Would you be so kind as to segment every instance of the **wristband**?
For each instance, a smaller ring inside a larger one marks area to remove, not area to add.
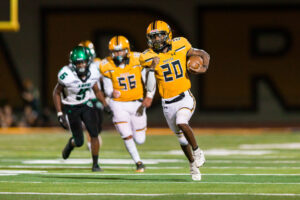
[[[154,93],[152,92],[147,91],[146,93],[146,97],[148,97],[152,99],[153,99],[153,97],[155,93],[154,91]]]
[[[58,117],[63,115],[63,113],[61,112],[57,112],[57,115]]]

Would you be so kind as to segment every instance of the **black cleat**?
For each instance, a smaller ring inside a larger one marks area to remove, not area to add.
[[[100,165],[97,164],[93,165],[92,170],[92,172],[99,172],[104,171],[98,166]]]
[[[62,155],[63,159],[67,159],[69,156],[71,152],[74,148],[72,145],[71,140],[72,142],[72,138],[70,138],[68,142],[62,152]]]
[[[136,163],[136,172],[144,172],[145,170],[145,165],[140,161]]]

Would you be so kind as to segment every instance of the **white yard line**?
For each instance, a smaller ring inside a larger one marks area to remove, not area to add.
[[[290,193],[184,193],[186,194],[180,193],[170,193],[152,194],[148,194],[128,193],[48,193],[28,192],[0,192],[0,194],[7,195],[46,195],[67,196],[167,196],[186,195],[190,196],[205,195],[216,196],[214,195],[223,196],[233,195],[246,196],[300,196],[300,194]]]
[[[162,182],[152,181],[133,181],[135,182],[130,182],[130,184],[141,184],[141,183],[145,184],[149,183],[162,184],[207,184],[230,184],[237,185],[235,184],[254,185],[300,185],[300,183],[286,182],[276,182],[278,183],[270,182],[207,182],[203,181],[183,182],[166,181]],[[0,181],[0,183],[13,183],[36,184],[43,184],[41,183],[50,184],[97,184],[128,184],[128,182],[120,181],[111,181],[99,182],[98,180],[94,182],[89,181],[87,182],[83,181],[77,182],[46,182],[26,181]]]
[[[141,174],[142,173],[130,174],[113,174],[95,173],[44,173],[41,175],[72,175],[70,176],[77,175],[81,176],[83,175],[102,176],[190,176],[190,174],[186,173],[169,173],[165,174],[159,173],[153,173],[149,174],[145,173]],[[221,174],[203,174],[201,175],[212,176],[300,176],[300,174],[223,174],[219,173]],[[0,172],[1,174],[1,169]]]
[[[22,168],[20,169],[29,168],[35,168],[39,169],[40,168],[45,169],[49,168],[50,169],[56,168],[69,169],[67,168],[74,169],[91,169],[91,167],[79,166],[75,166],[59,165],[55,166],[51,165],[52,166],[46,165],[11,165],[7,166],[3,165],[0,165],[0,168],[13,168],[17,169]],[[135,168],[135,165],[129,166],[114,166],[100,165],[101,168],[106,169],[106,168],[108,169],[112,168],[113,169],[128,169]],[[185,167],[176,167],[178,166],[170,167],[161,167],[147,166],[147,169],[181,169]]]
[[[1,166],[0,164],[0,169],[2,168],[9,169],[7,168],[14,169],[22,169],[26,168],[39,169],[57,169],[55,168],[62,169],[89,169],[92,167],[76,166],[65,166],[57,165],[59,166],[35,165],[9,165],[7,166],[3,165]],[[283,166],[277,167],[250,167],[252,166],[246,167],[228,166],[224,167],[212,166],[204,166],[201,168],[212,169],[300,169],[300,167]],[[101,168],[106,169],[127,169],[136,168],[133,166],[101,166]],[[171,167],[161,167],[147,166],[147,169],[183,169],[186,167],[175,167],[177,166]]]
[[[123,174],[103,173],[53,173],[45,171],[41,171],[21,170],[23,171],[17,170],[0,170],[0,174],[35,174],[48,175],[46,176],[53,175],[72,176],[90,176],[88,175],[95,176],[186,176],[191,174],[185,173],[163,173],[135,173]],[[226,174],[218,173],[210,174],[212,173],[208,174],[203,174],[201,175],[210,176],[300,176],[300,172],[299,174],[272,174],[274,173],[266,174]]]
[[[243,144],[239,146],[242,149],[249,149],[253,150],[254,149],[290,149],[294,150],[296,149],[300,149],[300,143],[276,143],[278,144],[272,143],[274,144]]]
[[[300,160],[294,161],[296,160],[287,160],[277,161],[279,160],[273,161],[265,161],[249,160],[207,160],[206,163],[240,163],[253,164],[262,163],[260,164],[276,163],[280,164],[283,163],[292,163],[292,164],[296,163],[300,163]]]
[[[249,167],[251,166],[247,167],[237,167],[233,166],[225,167],[204,167],[206,166],[202,167],[202,168],[213,169],[300,169],[300,167],[292,167],[288,166],[274,167]]]

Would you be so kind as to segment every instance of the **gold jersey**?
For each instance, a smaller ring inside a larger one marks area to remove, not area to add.
[[[160,62],[155,68],[155,76],[157,81],[159,92],[162,98],[170,98],[178,95],[186,90],[190,89],[191,85],[190,79],[189,79],[186,67],[186,58],[187,52],[191,49],[191,45],[186,38],[182,37],[178,37],[173,39],[171,43],[170,50],[166,53],[155,53],[152,49],[148,49],[142,53],[140,57],[140,61],[141,65],[145,67],[149,67],[152,63],[153,57],[160,57]]]
[[[143,92],[142,75],[141,70],[142,72],[142,67],[140,64],[139,59],[140,53],[134,52],[130,52],[129,57],[129,63],[126,63],[124,68],[116,66],[112,58],[108,57],[102,60],[100,66],[100,70],[103,76],[107,77],[107,78],[111,79],[113,85],[113,89],[121,92],[120,98],[114,98],[115,101],[131,101],[143,98]]]

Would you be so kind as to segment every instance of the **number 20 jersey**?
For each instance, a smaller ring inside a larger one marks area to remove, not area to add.
[[[62,103],[68,105],[77,105],[82,104],[86,102],[91,99],[92,99],[93,92],[92,88],[97,81],[99,81],[101,74],[100,76],[99,66],[93,63],[92,63],[89,68],[90,74],[87,79],[86,81],[82,81],[77,75],[77,74],[73,68],[69,65],[70,66],[65,66],[59,71],[58,76],[58,83],[64,86],[64,89],[62,97]]]
[[[148,49],[141,54],[140,59],[141,64],[146,67],[151,65],[154,56],[160,58],[159,64],[155,68],[155,76],[157,81],[159,92],[162,98],[170,98],[178,95],[183,92],[191,88],[191,84],[186,68],[186,58],[187,52],[191,49],[191,45],[186,38],[182,37],[178,37],[173,39],[171,45],[171,49],[166,53],[155,53],[152,49]]]
[[[131,101],[143,98],[143,93],[142,74],[141,72],[143,68],[140,64],[139,59],[140,53],[136,52],[130,52],[129,57],[129,63],[126,64],[124,68],[116,66],[112,58],[110,57],[103,59],[100,66],[101,74],[107,78],[111,79],[113,85],[113,89],[117,90],[121,92],[120,98],[114,98],[115,101]]]

